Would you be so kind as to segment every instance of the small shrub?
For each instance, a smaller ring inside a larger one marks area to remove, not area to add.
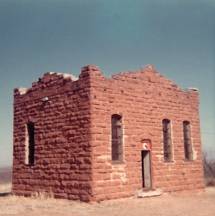
[[[203,159],[203,165],[204,169],[205,181],[206,186],[215,186],[215,160],[212,160],[207,158],[207,154],[205,152]]]
[[[54,196],[53,192],[49,191],[51,192],[41,191],[40,192],[36,192],[32,193],[31,197],[37,199],[45,200],[46,199],[53,199],[54,197]]]
[[[215,186],[215,178],[205,178],[206,187],[207,186]]]

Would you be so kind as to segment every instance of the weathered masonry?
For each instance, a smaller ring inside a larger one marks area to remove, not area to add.
[[[132,196],[139,190],[144,189],[150,190],[159,189],[165,192],[188,191],[198,191],[204,189],[203,176],[199,117],[199,95],[196,89],[183,90],[171,81],[162,76],[150,65],[143,69],[133,72],[125,72],[114,75],[110,78],[105,78],[97,66],[90,66],[83,67],[78,79],[71,75],[48,72],[28,89],[19,88],[14,90],[14,148],[13,171],[13,193],[20,195],[29,195],[35,192],[47,192],[53,193],[55,197],[86,201],[97,201]]]

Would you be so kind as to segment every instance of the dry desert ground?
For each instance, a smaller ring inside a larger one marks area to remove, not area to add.
[[[98,203],[89,204],[65,200],[56,199],[40,196],[32,198],[28,198],[9,195],[6,192],[10,191],[10,184],[0,184],[0,216],[66,216],[138,216],[142,215],[151,216],[215,216],[215,187],[210,187],[206,188],[205,192],[190,195],[186,194],[180,194],[176,195],[164,194],[158,197],[144,198],[138,198],[134,197],[109,201],[105,201]]]

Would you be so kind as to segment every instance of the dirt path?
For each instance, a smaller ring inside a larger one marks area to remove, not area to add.
[[[190,195],[163,195],[159,197],[147,198],[142,199],[134,198],[123,199],[111,201],[106,201],[94,204],[89,204],[69,201],[65,200],[45,199],[40,198],[40,199],[27,198],[11,196],[4,197],[0,197],[0,216],[48,216],[118,216],[138,216],[142,215],[149,216],[215,216],[215,188],[207,188],[205,193]]]

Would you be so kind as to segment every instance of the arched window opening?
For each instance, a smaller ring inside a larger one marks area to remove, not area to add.
[[[162,121],[163,131],[163,141],[164,157],[164,161],[169,162],[170,160],[171,162],[173,158],[172,155],[172,147],[171,130],[171,123],[169,119],[165,119]]]
[[[193,152],[192,148],[191,135],[191,128],[190,123],[189,121],[185,121],[183,122],[183,126],[184,142],[184,147],[185,159],[189,160],[193,160]]]
[[[122,117],[120,115],[114,114],[111,119],[112,137],[112,161],[122,161],[123,159],[123,151],[122,140],[123,136],[122,129]]]
[[[35,154],[35,130],[34,123],[32,122],[28,122],[26,125],[26,130],[25,128],[26,132],[25,145],[25,164],[30,165],[34,165],[35,157],[34,152]]]

